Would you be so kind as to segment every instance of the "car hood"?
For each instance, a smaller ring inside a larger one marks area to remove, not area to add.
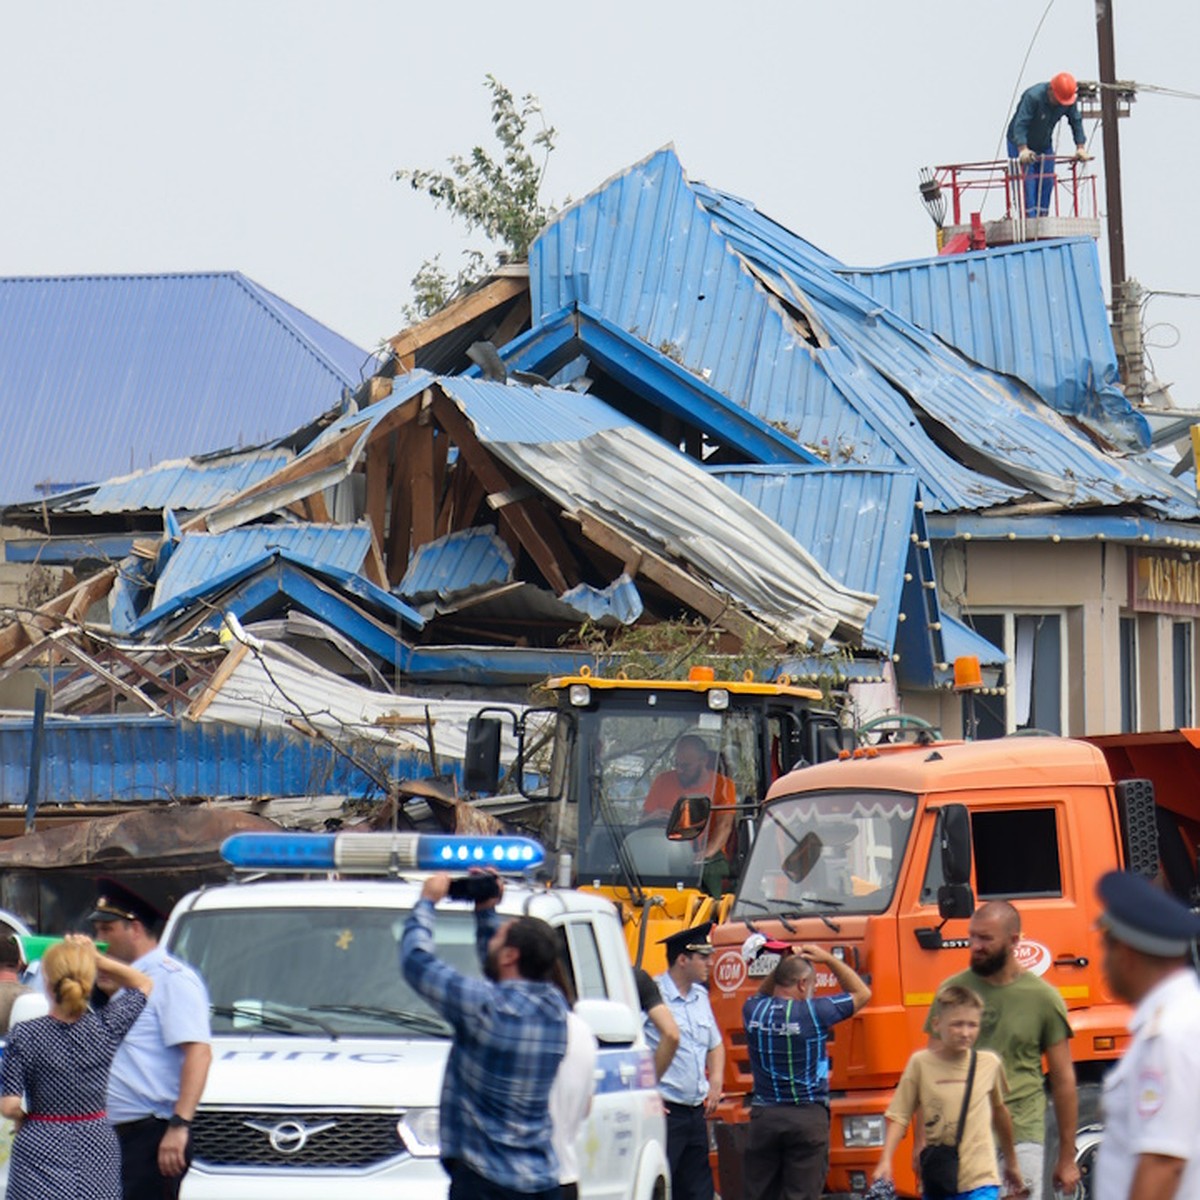
[[[318,1096],[321,1108],[437,1107],[449,1042],[432,1039],[325,1038],[215,1035],[212,1044],[213,1057],[201,1107],[218,1106],[254,1107],[270,1105],[311,1105]],[[314,1088],[314,1078],[320,1076],[319,1088]]]

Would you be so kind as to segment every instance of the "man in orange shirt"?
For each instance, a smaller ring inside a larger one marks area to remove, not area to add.
[[[661,812],[669,814],[680,797],[702,795],[710,799],[712,809],[705,831],[697,843],[698,853],[703,860],[702,885],[711,895],[720,896],[724,879],[730,874],[730,863],[727,848],[735,823],[736,790],[732,780],[710,769],[708,745],[699,734],[684,734],[678,739],[675,749],[675,770],[660,773],[653,782],[642,808],[647,815]]]

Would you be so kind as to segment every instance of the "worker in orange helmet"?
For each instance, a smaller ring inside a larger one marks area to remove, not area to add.
[[[1024,92],[1007,129],[1008,157],[1017,163],[1023,174],[1025,212],[1027,217],[1041,217],[1048,213],[1055,180],[1053,149],[1053,133],[1059,121],[1065,117],[1069,122],[1075,145],[1075,158],[1086,161],[1091,157],[1086,150],[1086,139],[1077,104],[1077,83],[1071,73],[1061,72],[1048,82],[1034,85]]]

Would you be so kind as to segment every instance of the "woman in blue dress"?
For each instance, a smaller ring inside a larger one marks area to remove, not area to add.
[[[120,1042],[142,1011],[153,985],[148,975],[100,953],[85,935],[71,935],[45,952],[41,969],[51,1014],[15,1025],[8,1036],[0,1076],[0,1114],[12,1120],[16,1128],[9,1168],[7,1200],[120,1200],[120,1146],[104,1111],[110,1066]],[[92,1011],[87,1003],[99,968],[124,989],[100,1012]]]

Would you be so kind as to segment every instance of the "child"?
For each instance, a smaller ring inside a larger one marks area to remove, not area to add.
[[[909,1059],[887,1112],[885,1144],[872,1180],[892,1180],[892,1158],[916,1109],[922,1111],[926,1145],[955,1145],[972,1050],[980,1029],[983,1001],[972,989],[949,985],[938,994],[932,1027],[937,1040],[933,1047],[915,1052]],[[987,1050],[976,1053],[976,1067],[962,1135],[958,1148],[958,1191],[951,1200],[1000,1200],[1000,1179],[992,1133],[993,1129],[1006,1164],[1005,1178],[1010,1196],[1026,1193],[1016,1162],[1011,1120],[1003,1099],[1008,1087],[1000,1057]]]

